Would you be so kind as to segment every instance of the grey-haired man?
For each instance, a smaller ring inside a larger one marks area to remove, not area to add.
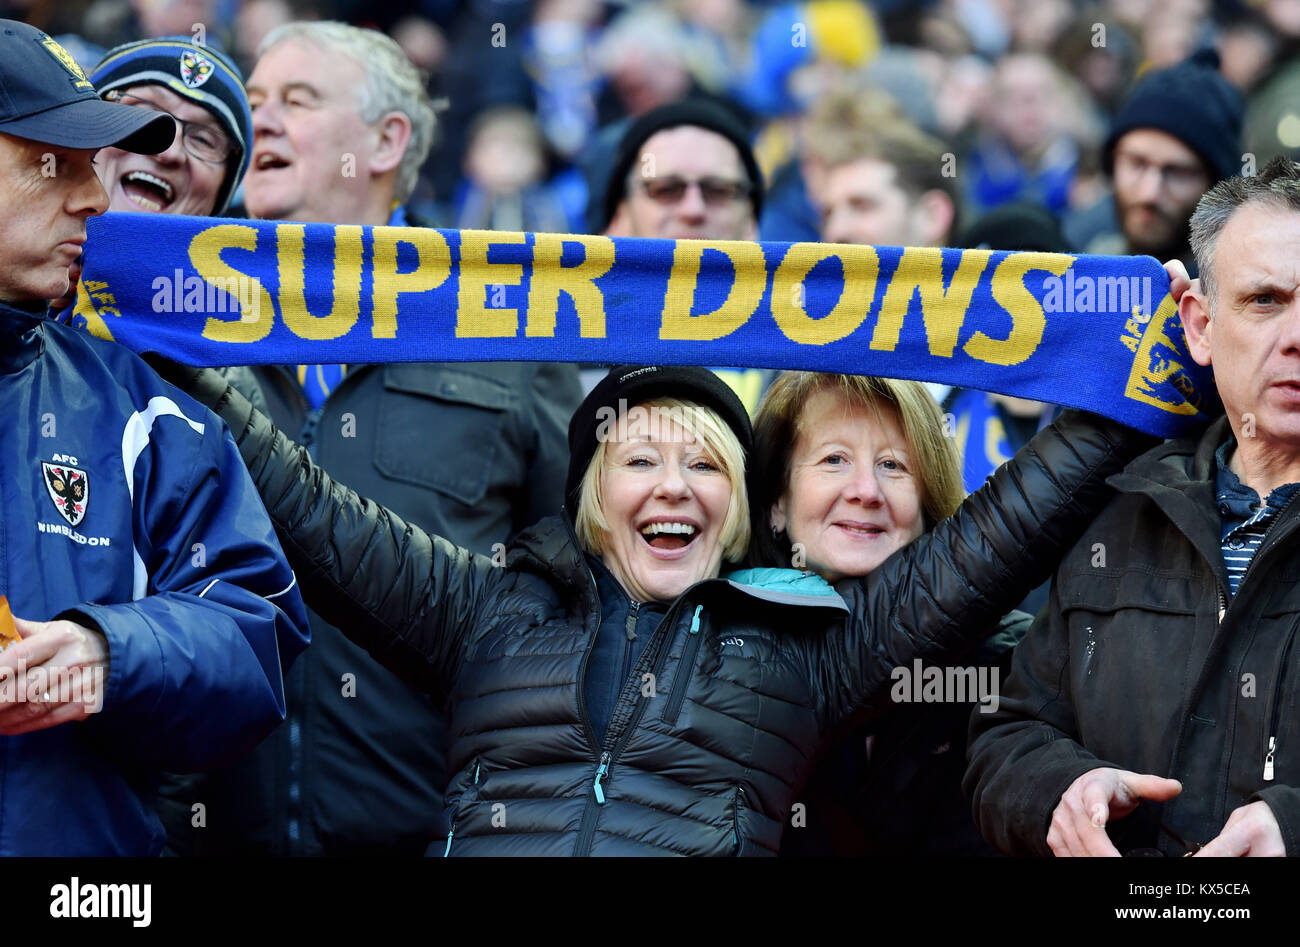
[[[575,367],[563,364],[503,363],[407,364],[264,366],[255,370],[275,424],[308,447],[329,473],[423,527],[488,556],[521,529],[560,509],[567,462],[567,422],[582,397]],[[177,805],[172,819],[178,851],[286,854],[422,854],[431,839],[447,834],[442,811],[447,723],[438,709],[313,613],[313,645],[287,678],[288,720],[242,764],[213,775],[197,800],[207,804],[207,828],[192,829],[188,804]],[[364,225],[423,226],[403,208],[430,145],[435,116],[417,71],[392,40],[377,31],[330,23],[292,23],[267,34],[247,83],[253,127],[251,163],[244,187],[246,209],[255,218]]]
[[[1191,220],[1191,239],[1202,281],[1180,297],[1180,313],[1194,360],[1213,369],[1226,414],[1198,437],[1169,441],[1139,458],[1109,480],[1119,494],[1061,563],[1047,608],[1017,649],[998,713],[974,716],[966,786],[985,837],[1005,853],[1103,856],[1153,847],[1165,855],[1300,855],[1300,716],[1295,713],[1300,657],[1294,641],[1300,629],[1300,225],[1300,164],[1279,158],[1253,177],[1228,177],[1203,195]]]

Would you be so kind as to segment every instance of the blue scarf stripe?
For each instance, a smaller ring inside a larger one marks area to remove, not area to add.
[[[238,221],[159,215],[109,214],[91,219],[74,321],[137,351],[155,351],[192,365],[355,364],[406,361],[545,361],[719,365],[869,374],[977,388],[1092,410],[1164,437],[1198,428],[1218,406],[1211,375],[1189,357],[1163,268],[1150,257],[1106,257],[996,251],[772,243],[673,241],[589,236]]]

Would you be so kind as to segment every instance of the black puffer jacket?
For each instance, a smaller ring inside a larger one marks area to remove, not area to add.
[[[674,601],[621,692],[603,746],[594,743],[581,696],[584,668],[601,613],[594,582],[566,518],[545,519],[511,544],[504,568],[422,531],[331,479],[218,378],[220,392],[192,385],[230,424],[310,602],[380,661],[416,685],[449,698],[451,721],[450,771],[455,774],[445,796],[454,832],[440,848],[465,855],[774,854],[816,745],[836,723],[889,702],[890,670],[915,658],[938,661],[967,647],[967,628],[988,628],[1046,574],[1109,494],[1101,481],[1151,441],[1112,424],[1068,414],[1038,437],[951,517],[863,579],[839,583],[834,594],[801,595],[806,575],[780,571],[792,588],[757,587],[719,578],[698,583]]]

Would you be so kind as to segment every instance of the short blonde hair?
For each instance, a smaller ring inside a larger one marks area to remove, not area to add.
[[[744,450],[737,436],[715,410],[696,403],[660,396],[635,405],[617,420],[620,425],[637,408],[662,411],[664,417],[678,423],[692,440],[697,440],[726,476],[731,486],[731,499],[722,525],[720,540],[725,561],[739,563],[746,554],[751,534],[750,512],[746,483]],[[582,478],[575,518],[575,530],[580,544],[586,552],[598,556],[603,552],[605,535],[610,527],[604,515],[601,476],[607,456],[607,445],[614,437],[601,437]]]
[[[771,508],[788,490],[794,449],[803,427],[804,408],[813,396],[823,391],[833,392],[846,401],[877,413],[888,409],[896,414],[916,472],[926,531],[957,510],[965,495],[958,452],[952,438],[945,436],[941,410],[929,392],[918,382],[865,376],[794,371],[782,373],[771,385],[758,409],[755,425],[755,480],[759,494],[755,499],[755,562],[761,565],[780,565],[789,554],[771,534]]]

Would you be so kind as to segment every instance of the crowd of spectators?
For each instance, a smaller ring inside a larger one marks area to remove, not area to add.
[[[1300,80],[1293,54],[1300,40],[1300,3],[1295,0],[1111,0],[1093,3],[1062,0],[812,0],[800,4],[733,1],[602,3],[591,0],[409,0],[379,5],[348,0],[2,0],[0,15],[26,21],[56,36],[89,71],[107,49],[133,39],[204,32],[203,40],[227,50],[248,76],[261,38],[280,23],[302,19],[335,19],[388,32],[426,76],[438,113],[437,135],[408,208],[442,226],[588,233],[589,196],[612,159],[618,124],[690,93],[724,100],[748,130],[772,196],[759,233],[762,240],[817,239],[824,213],[817,166],[827,148],[818,124],[818,107],[832,91],[886,101],[954,158],[945,168],[959,199],[959,220],[1019,199],[1041,204],[1058,217],[1075,249],[1116,253],[1122,246],[1101,149],[1115,114],[1136,77],[1179,63],[1203,47],[1217,48],[1223,74],[1247,99],[1242,148],[1260,167],[1276,154],[1300,155],[1300,106],[1289,92]]]

